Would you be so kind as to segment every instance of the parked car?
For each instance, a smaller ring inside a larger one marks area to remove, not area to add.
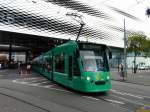
[[[147,66],[139,66],[138,69],[141,70],[148,70],[150,68]]]
[[[146,70],[149,70],[150,68],[150,66],[146,66]]]

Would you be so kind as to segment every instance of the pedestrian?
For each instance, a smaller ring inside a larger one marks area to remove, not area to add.
[[[136,73],[138,69],[138,63],[135,68],[136,69]]]
[[[132,73],[134,73],[134,65],[132,65]]]
[[[20,66],[20,74],[22,78],[25,78],[26,72],[26,67],[25,63],[21,63]]]
[[[125,77],[124,74],[124,67],[122,63],[119,65],[120,76],[123,78],[123,81]]]
[[[119,65],[117,67],[118,69],[118,73],[119,71]]]
[[[18,62],[18,73],[21,74],[21,62]]]
[[[47,64],[48,73],[49,72],[51,71],[51,67],[50,64]]]
[[[31,64],[29,62],[27,65],[27,69],[26,67],[27,71],[27,74],[31,74]]]

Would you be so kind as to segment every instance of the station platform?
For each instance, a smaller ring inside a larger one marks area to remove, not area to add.
[[[18,69],[0,69],[0,79],[11,79],[9,80],[13,79],[11,80],[18,78],[23,78],[36,77],[40,76],[40,75],[34,72],[32,72],[29,74],[28,75],[26,71],[23,71],[22,73],[18,73],[20,72]]]

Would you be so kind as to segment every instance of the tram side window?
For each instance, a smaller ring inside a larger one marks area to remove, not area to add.
[[[74,67],[74,70],[73,71],[75,76],[80,76],[80,71],[78,63],[78,61],[75,57],[74,59],[74,65],[73,63]]]
[[[56,72],[65,73],[64,67],[65,65],[64,66],[65,59],[64,58],[64,54],[63,54],[56,56],[55,61],[55,70]]]
[[[72,56],[69,56],[69,78],[72,78]]]
[[[46,61],[46,63],[45,64],[49,72],[50,71],[52,70],[51,64],[52,66],[52,58],[50,56]]]

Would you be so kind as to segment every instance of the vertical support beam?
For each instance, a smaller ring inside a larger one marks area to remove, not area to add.
[[[0,31],[0,42],[2,42],[3,44],[2,37],[2,31]]]
[[[25,58],[25,63],[28,63],[29,54],[27,50],[25,53],[26,57]]]
[[[12,39],[10,35],[9,36],[9,69],[11,67],[12,55]]]
[[[126,51],[127,44],[126,33],[125,20],[124,18],[124,77],[128,78],[127,77],[127,65],[126,61],[127,57],[127,49]]]

